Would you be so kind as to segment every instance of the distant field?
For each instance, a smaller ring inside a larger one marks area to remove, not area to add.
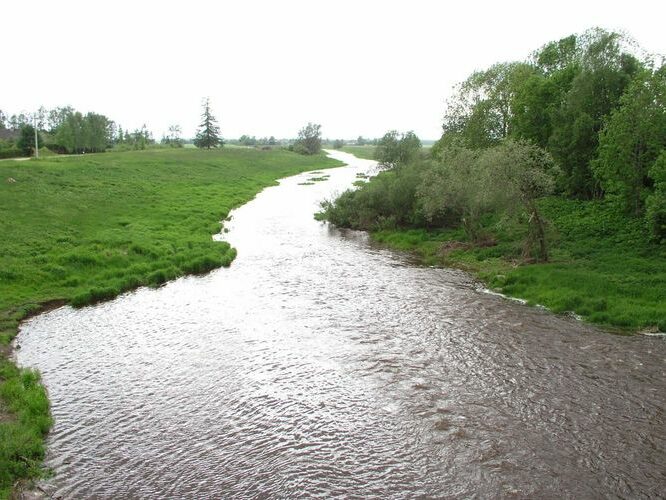
[[[226,148],[221,150],[168,149],[49,158],[26,161],[7,161],[0,164],[0,348],[0,498],[7,497],[16,478],[35,476],[44,451],[43,436],[50,426],[48,400],[36,374],[26,370],[19,370],[1,354],[16,332],[19,321],[46,302],[60,300],[80,305],[111,298],[122,292],[144,285],[155,286],[181,275],[204,272],[231,263],[236,253],[227,243],[213,242],[211,235],[220,231],[220,222],[234,208],[250,200],[261,190],[283,177],[305,171],[337,166],[341,163],[323,156],[303,156],[283,150],[264,151],[244,148]]]
[[[371,145],[366,146],[345,146],[341,148],[342,151],[353,154],[359,158],[370,159],[370,160],[374,159],[374,154],[377,146]]]

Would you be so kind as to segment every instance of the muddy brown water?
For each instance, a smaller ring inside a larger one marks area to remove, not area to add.
[[[666,493],[666,342],[659,338],[615,336],[561,316],[486,293],[473,279],[459,271],[415,266],[404,256],[372,245],[362,233],[338,230],[313,220],[318,201],[344,189],[374,164],[337,152],[350,166],[327,171],[331,179],[305,186],[306,174],[286,179],[235,212],[226,237],[240,252],[230,268],[174,281],[159,289],[141,289],[110,302],[82,309],[60,308],[25,322],[18,337],[17,362],[40,370],[50,394],[55,425],[49,437],[47,463],[56,474],[40,486],[55,497],[160,498],[278,497],[449,498],[555,498],[660,497]]]

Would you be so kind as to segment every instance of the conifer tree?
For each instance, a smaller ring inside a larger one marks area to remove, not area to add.
[[[219,128],[217,125],[217,121],[210,111],[210,99],[205,97],[203,104],[202,122],[197,133],[194,143],[196,147],[210,149],[218,146],[218,145],[222,146],[223,142],[219,135]]]

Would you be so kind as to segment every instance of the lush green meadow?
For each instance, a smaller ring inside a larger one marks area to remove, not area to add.
[[[50,426],[47,399],[35,373],[16,368],[6,357],[10,340],[14,337],[21,320],[52,302],[66,302],[79,306],[110,298],[139,286],[157,286],[180,275],[206,272],[214,268],[229,265],[236,255],[227,243],[213,241],[211,235],[220,231],[220,221],[227,217],[230,210],[250,200],[262,189],[275,183],[277,179],[300,172],[336,166],[340,163],[322,155],[304,156],[281,150],[264,151],[244,148],[219,150],[174,149],[46,158],[37,160],[0,162],[0,349],[0,427],[0,497],[7,496],[15,479],[33,475],[43,453],[43,436]]]
[[[588,321],[622,332],[641,330],[666,330],[666,247],[645,241],[643,219],[628,217],[611,204],[600,201],[576,201],[552,197],[542,201],[541,208],[550,222],[551,260],[547,263],[525,265],[521,256],[524,231],[489,218],[486,228],[497,237],[493,246],[476,246],[468,243],[463,229],[429,231],[422,229],[388,230],[373,232],[373,238],[393,248],[415,252],[426,264],[455,266],[470,271],[494,289],[510,296],[526,299],[532,305],[540,304],[558,313],[572,312]]]

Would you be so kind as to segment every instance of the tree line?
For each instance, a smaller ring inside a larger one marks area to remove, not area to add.
[[[74,154],[103,152],[109,149],[122,150],[136,150],[154,146],[156,142],[145,124],[139,129],[132,131],[126,129],[104,115],[91,112],[84,114],[68,106],[47,110],[42,107],[35,113],[24,113],[8,116],[0,110],[0,158],[7,158],[19,156],[29,156],[34,153],[36,135],[40,145],[54,152]],[[213,114],[210,99],[206,97],[202,103],[201,121],[195,137],[191,142],[197,147],[207,149],[223,147],[225,143],[216,118]],[[321,125],[309,123],[300,130],[296,139],[288,142],[288,149],[305,155],[318,154],[322,148]],[[185,143],[181,136],[182,132],[179,125],[171,125],[160,141],[162,145],[172,147],[183,147]],[[253,136],[244,135],[235,143],[247,146],[278,146],[280,142],[273,136],[257,139]],[[357,143],[366,143],[361,136]]]
[[[47,110],[42,107],[35,113],[23,113],[9,117],[0,110],[0,157],[29,156],[34,152],[36,127],[39,147],[45,147],[54,152],[72,154],[102,152],[115,147],[122,149],[143,149],[155,143],[151,133],[145,125],[132,131],[123,128],[104,115],[92,112],[83,113],[68,106]]]
[[[462,227],[470,240],[479,243],[489,240],[487,219],[519,221],[525,227],[525,255],[540,261],[548,260],[547,224],[539,210],[539,200],[547,195],[583,200],[603,199],[631,217],[644,217],[648,238],[666,242],[666,68],[662,60],[643,55],[635,43],[618,33],[595,29],[548,43],[531,54],[525,61],[496,64],[485,70],[474,72],[457,87],[444,112],[442,136],[426,155],[414,133],[389,132],[378,142],[376,157],[387,170],[362,187],[324,205],[326,215],[336,224],[366,229],[386,227]]]

